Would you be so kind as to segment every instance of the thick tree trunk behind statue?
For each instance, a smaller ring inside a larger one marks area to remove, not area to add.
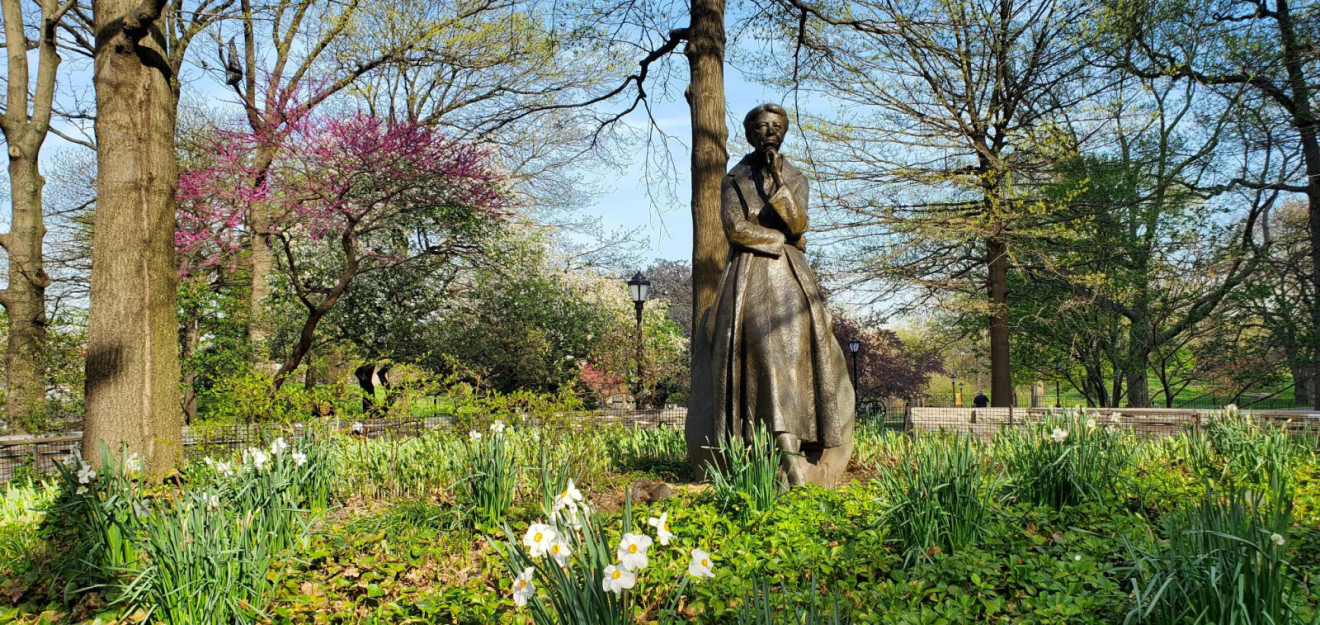
[[[86,372],[86,411],[83,449],[88,459],[98,459],[102,443],[117,453],[124,444],[130,453],[141,453],[147,474],[161,477],[181,457],[180,378],[177,335],[174,195],[177,182],[177,165],[174,152],[175,110],[159,19],[165,0],[95,0],[93,8],[97,36],[94,77],[98,115],[95,126],[98,149],[97,210],[95,215]]]
[[[690,106],[693,139],[691,160],[692,188],[691,207],[693,223],[693,248],[692,267],[694,328],[699,327],[702,313],[713,304],[717,296],[717,287],[729,252],[720,217],[721,182],[726,173],[728,161],[723,65],[725,45],[724,15],[725,5],[724,0],[693,0],[688,40],[685,51],[690,70],[690,83],[685,96]]]

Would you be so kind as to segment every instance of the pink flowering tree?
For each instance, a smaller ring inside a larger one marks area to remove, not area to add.
[[[491,166],[487,151],[475,145],[452,141],[425,125],[360,116],[302,121],[290,125],[283,149],[256,185],[252,184],[259,138],[243,133],[219,133],[202,166],[183,172],[179,188],[179,229],[176,237],[183,273],[230,262],[240,248],[248,215],[259,209],[270,216],[269,238],[283,282],[305,313],[296,338],[274,377],[277,388],[301,363],[315,341],[317,326],[355,283],[377,273],[425,262],[451,262],[481,252],[484,239],[502,219],[506,205],[503,176]]]

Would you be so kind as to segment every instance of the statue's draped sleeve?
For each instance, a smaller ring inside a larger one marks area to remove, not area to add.
[[[786,227],[787,231],[786,241],[805,252],[805,242],[803,236],[808,229],[809,223],[806,209],[807,201],[807,186],[805,178],[799,174],[793,169],[795,175],[787,176],[787,186],[779,188],[769,199],[768,203]]]
[[[740,195],[740,191],[732,176],[725,176],[722,182],[721,217],[725,233],[730,245],[747,249],[778,258],[783,252],[782,247],[786,240],[784,234],[774,229],[761,226],[750,221],[746,214],[745,203]]]

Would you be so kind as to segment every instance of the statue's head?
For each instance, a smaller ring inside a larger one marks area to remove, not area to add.
[[[767,103],[753,108],[745,117],[743,122],[746,139],[758,153],[768,148],[778,151],[784,139],[789,123],[787,111],[780,105],[772,103]]]

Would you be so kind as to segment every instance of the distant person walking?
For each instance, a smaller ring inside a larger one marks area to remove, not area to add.
[[[973,402],[975,408],[984,408],[988,407],[989,402],[989,398],[985,395],[983,391],[979,391],[977,395],[974,397]]]

